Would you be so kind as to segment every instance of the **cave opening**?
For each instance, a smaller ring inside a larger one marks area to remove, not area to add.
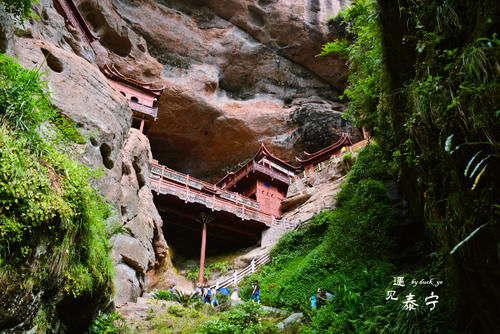
[[[203,224],[200,218],[200,213],[207,213],[213,216],[213,221],[207,224],[206,245],[206,258],[226,256],[247,248],[259,246],[262,232],[267,227],[263,224],[242,220],[229,212],[217,211],[213,212],[202,205],[197,203],[188,203],[169,195],[154,195],[154,201],[163,221],[162,231],[169,247],[173,265],[177,268],[185,268],[187,263],[198,265],[200,258],[202,232]]]

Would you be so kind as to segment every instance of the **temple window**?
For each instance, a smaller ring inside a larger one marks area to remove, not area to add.
[[[126,97],[126,94],[122,91],[120,91],[121,94]]]
[[[136,102],[138,103],[139,101],[137,97],[133,96],[131,97],[131,101]]]

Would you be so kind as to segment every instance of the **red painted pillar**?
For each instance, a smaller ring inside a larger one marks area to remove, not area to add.
[[[140,128],[141,129],[139,129],[141,133],[143,133],[144,123],[144,119],[141,119]]]
[[[207,224],[208,223],[204,222],[203,223],[201,246],[200,262],[199,271],[198,282],[203,285],[204,281],[204,265],[205,261],[206,241],[206,229]]]

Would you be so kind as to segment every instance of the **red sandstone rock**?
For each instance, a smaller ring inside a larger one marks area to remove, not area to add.
[[[97,64],[114,63],[123,74],[145,81],[155,81],[158,87],[166,86],[160,102],[159,121],[151,127],[149,133],[155,158],[171,167],[199,177],[215,175],[213,181],[224,174],[221,170],[248,158],[264,141],[272,151],[291,161],[304,150],[313,151],[320,149],[312,138],[318,138],[319,145],[326,146],[336,141],[342,131],[358,136],[358,131],[348,124],[340,122],[338,103],[332,102],[344,86],[345,65],[341,60],[329,57],[315,57],[319,52],[322,44],[330,39],[325,20],[338,12],[341,2],[332,1],[320,2],[302,0],[298,1],[231,0],[227,1],[169,1],[166,5],[149,0],[138,5],[127,1],[104,2],[95,0],[79,0],[78,7],[96,36],[100,36],[101,46],[98,50]],[[297,123],[295,114],[303,110],[312,114],[320,112],[326,125]],[[316,96],[316,103],[306,101],[312,96]]]

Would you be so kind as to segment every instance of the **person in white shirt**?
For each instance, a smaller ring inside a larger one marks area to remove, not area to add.
[[[237,301],[241,301],[240,296],[239,298],[237,291],[238,293],[238,289],[236,288],[235,288],[232,293],[230,299],[233,300]]]

